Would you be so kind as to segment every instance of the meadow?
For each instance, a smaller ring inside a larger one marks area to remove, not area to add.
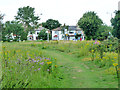
[[[52,41],[48,42],[44,41],[26,41],[24,42],[3,42],[1,46],[2,50],[0,59],[2,60],[1,69],[0,87],[3,88],[117,88],[118,86],[119,73],[118,62],[118,47],[117,49],[118,44],[117,41],[110,41],[112,42],[106,41],[101,42],[99,41]]]

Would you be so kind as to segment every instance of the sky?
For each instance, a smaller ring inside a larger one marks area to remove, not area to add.
[[[110,20],[112,16],[113,18],[115,14],[114,13],[115,10],[118,10],[118,4],[119,0],[0,0],[0,13],[5,14],[5,16],[3,22],[10,21],[14,20],[14,16],[18,15],[17,14],[18,8],[26,6],[34,7],[35,9],[35,14],[40,16],[41,20],[38,22],[40,23],[44,22],[49,19],[51,19],[58,20],[61,24],[72,25],[76,25],[78,21],[83,15],[85,13],[89,11],[95,11],[99,17],[103,20],[104,23],[110,26],[111,24]],[[41,14],[42,12],[42,16]]]

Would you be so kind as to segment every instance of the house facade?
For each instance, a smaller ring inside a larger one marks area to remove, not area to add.
[[[80,41],[84,40],[85,35],[84,34],[83,30],[79,28],[76,26],[68,26],[68,30],[66,29],[64,29],[64,34],[63,32],[61,28],[62,27],[59,27],[55,29],[52,30],[52,40],[76,40],[75,36],[77,35],[75,34],[79,35],[77,39],[78,40],[82,40]]]
[[[47,28],[45,28],[41,26],[41,28],[40,26],[37,30],[36,28],[34,32],[29,32],[27,38],[27,40],[38,40],[38,36],[41,30],[45,29]]]
[[[57,28],[52,30],[52,40],[64,40],[64,35],[61,29],[61,27],[59,27]]]

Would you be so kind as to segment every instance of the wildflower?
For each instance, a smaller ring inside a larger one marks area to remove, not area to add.
[[[38,71],[36,69],[33,71]]]
[[[5,46],[2,47],[5,48]]]
[[[118,68],[118,71],[120,71],[120,68]]]
[[[117,63],[113,63],[114,67],[115,66],[119,65]]]
[[[47,71],[50,71],[48,68]]]
[[[33,61],[36,62],[36,60]]]
[[[106,57],[103,57],[104,60]]]
[[[55,65],[55,69],[57,66],[58,65]]]
[[[46,61],[50,61],[48,59],[44,59]]]
[[[114,57],[115,60],[117,57]]]
[[[39,71],[41,68],[38,68]]]
[[[47,62],[48,65],[52,63],[53,62]]]
[[[34,66],[31,67],[34,68]]]
[[[39,63],[42,65],[45,63],[43,62]]]
[[[90,45],[88,43],[85,45]]]
[[[93,52],[94,52],[94,50],[90,50]]]
[[[113,60],[112,60],[113,62],[115,61]]]
[[[40,60],[36,61],[39,62],[39,61]]]
[[[97,40],[96,42],[93,44],[97,44]]]

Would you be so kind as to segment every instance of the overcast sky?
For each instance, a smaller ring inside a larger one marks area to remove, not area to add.
[[[17,15],[18,8],[25,6],[30,6],[35,8],[35,10],[36,14],[40,15],[42,12],[40,23],[43,22],[44,22],[48,19],[53,19],[57,20],[62,24],[72,25],[76,25],[78,21],[83,15],[85,12],[90,11],[95,11],[100,18],[102,19],[105,24],[110,25],[112,24],[110,22],[111,16],[114,17],[114,13],[112,13],[116,10],[118,10],[118,4],[119,0],[0,0],[0,12],[4,14],[5,14],[4,21],[4,22],[10,20],[14,20],[14,16]]]

